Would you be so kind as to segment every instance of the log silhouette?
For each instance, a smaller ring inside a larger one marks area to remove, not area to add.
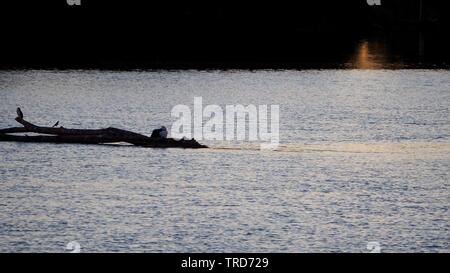
[[[59,128],[38,126],[25,120],[23,113],[20,108],[17,108],[18,116],[14,119],[24,127],[13,127],[4,129],[0,129],[0,141],[32,142],[55,143],[95,144],[103,144],[123,142],[142,147],[165,148],[206,148],[208,147],[199,143],[195,139],[187,140],[183,139],[177,140],[170,138],[153,138],[138,133],[111,127],[100,129],[69,129],[62,127]],[[11,135],[15,133],[31,133],[42,134],[37,136]]]

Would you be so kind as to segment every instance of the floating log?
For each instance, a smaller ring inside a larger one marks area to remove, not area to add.
[[[163,148],[206,148],[208,147],[199,143],[194,139],[188,140],[185,139],[177,140],[170,138],[155,138],[129,131],[111,127],[103,129],[69,129],[62,127],[59,128],[38,126],[25,120],[23,113],[19,107],[17,110],[18,116],[14,119],[24,127],[13,127],[4,129],[0,129],[0,141],[32,142],[49,143],[65,143],[88,144],[103,144],[123,142],[142,147]],[[37,136],[12,135],[16,133],[31,133],[42,134]]]

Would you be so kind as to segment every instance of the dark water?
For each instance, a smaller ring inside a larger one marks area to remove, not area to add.
[[[260,151],[254,143],[207,142],[212,148],[207,150],[143,149],[134,147],[0,143],[0,252],[64,252],[67,242],[78,241],[83,252],[160,252],[205,251],[220,252],[265,251],[288,252],[365,252],[368,241],[378,241],[385,252],[449,252],[450,134],[449,104],[450,98],[450,72],[446,70],[362,70],[254,71],[161,71],[147,72],[69,71],[0,71],[0,127],[18,126],[14,120],[16,107],[20,106],[29,120],[41,125],[52,125],[57,119],[63,127],[99,128],[113,126],[149,134],[155,126],[171,124],[170,109],[178,104],[192,105],[194,96],[202,96],[205,104],[280,104],[280,145],[279,151]],[[381,62],[368,45],[361,43],[359,55],[355,55],[362,69]]]

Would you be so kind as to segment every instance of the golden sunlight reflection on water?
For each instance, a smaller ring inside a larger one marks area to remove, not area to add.
[[[362,40],[357,46],[354,55],[349,59],[350,65],[349,63],[350,68],[361,69],[380,69],[387,68],[388,64],[387,55],[388,57],[388,51],[386,46],[383,42],[379,41],[374,41]]]

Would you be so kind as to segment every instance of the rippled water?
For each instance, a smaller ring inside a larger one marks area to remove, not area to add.
[[[80,243],[83,252],[186,252],[266,252],[365,252],[368,241],[378,241],[385,252],[449,252],[450,234],[450,122],[449,113],[450,91],[450,72],[444,70],[308,70],[304,71],[160,71],[149,72],[67,71],[0,71],[0,128],[15,126],[15,107],[20,106],[29,120],[41,125],[53,125],[58,119],[63,127],[99,128],[113,126],[149,134],[155,126],[171,124],[170,110],[177,104],[193,105],[193,96],[202,96],[204,104],[280,104],[280,145],[278,152],[260,151],[255,143],[206,142],[213,148],[205,150],[149,149],[127,146],[12,143],[0,143],[0,251],[39,252],[64,252],[67,243],[74,240]]]

